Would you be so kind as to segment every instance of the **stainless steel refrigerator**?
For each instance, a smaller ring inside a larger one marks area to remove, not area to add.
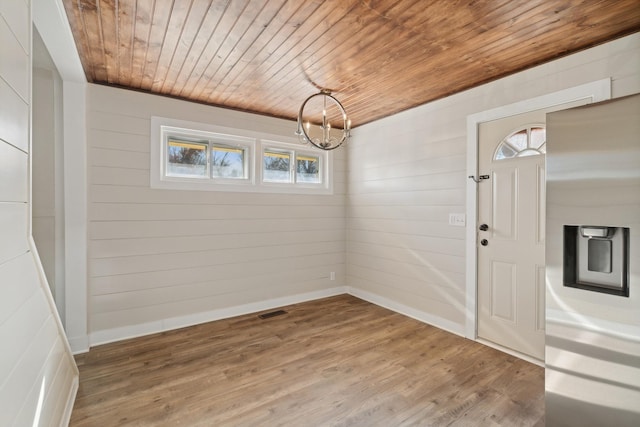
[[[546,424],[550,427],[561,426],[640,426],[640,94],[609,101],[547,114],[547,218],[546,241],[546,320],[545,385]]]

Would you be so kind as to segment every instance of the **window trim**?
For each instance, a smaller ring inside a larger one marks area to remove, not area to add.
[[[288,137],[202,123],[152,116],[151,120],[150,157],[150,186],[154,189],[243,192],[309,194],[333,194],[333,153],[314,149],[300,142],[294,137]],[[207,169],[208,177],[184,177],[167,175],[167,140],[170,135],[180,139],[203,142],[207,140],[209,146],[207,154]],[[245,148],[246,157],[245,162],[247,179],[212,177],[211,147],[217,144],[227,146],[236,146]],[[265,149],[290,152],[291,156],[290,168],[291,182],[269,182],[263,180],[263,154]],[[296,182],[296,165],[298,155],[319,157],[321,183]]]

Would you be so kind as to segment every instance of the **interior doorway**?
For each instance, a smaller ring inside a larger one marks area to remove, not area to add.
[[[62,80],[37,30],[34,25],[33,32],[32,97],[32,164],[31,169],[32,191],[32,234],[45,275],[63,325],[65,320],[64,217],[63,155]]]

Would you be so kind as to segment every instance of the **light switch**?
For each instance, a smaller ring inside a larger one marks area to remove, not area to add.
[[[463,213],[450,213],[449,216],[449,225],[458,226],[462,226],[463,228],[466,224],[466,215]]]

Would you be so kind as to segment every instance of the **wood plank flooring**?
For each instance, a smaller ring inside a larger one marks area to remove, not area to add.
[[[285,307],[286,314],[265,319],[252,314],[96,347],[76,358],[80,371],[80,385],[70,426],[460,426],[544,426],[544,370],[540,367],[348,295],[329,298]]]

